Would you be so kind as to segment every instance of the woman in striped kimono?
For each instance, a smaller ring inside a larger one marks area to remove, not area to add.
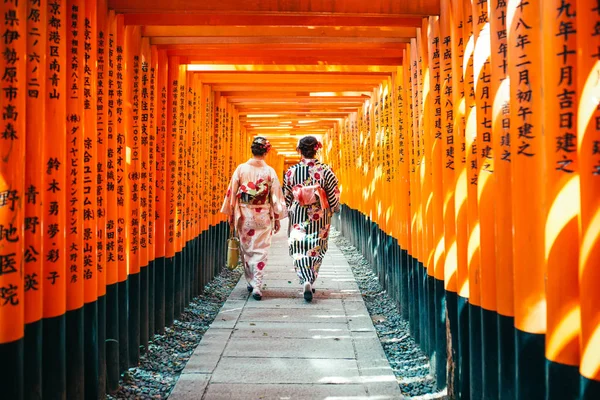
[[[260,300],[262,296],[261,290],[263,278],[263,270],[266,266],[272,235],[280,230],[280,220],[287,216],[282,190],[276,173],[273,168],[267,165],[264,159],[271,147],[269,141],[262,137],[255,137],[251,147],[253,157],[245,163],[239,165],[236,169],[231,180],[221,211],[229,216],[230,225],[235,231],[240,240],[241,255],[248,284],[248,289],[256,300]]]
[[[339,197],[338,180],[330,167],[315,159],[316,152],[323,146],[314,136],[307,136],[300,140],[297,149],[302,157],[300,163],[291,167],[285,174],[284,183],[284,194],[289,216],[289,253],[293,260],[295,269],[304,288],[304,297],[307,302],[312,301],[314,289],[312,287],[316,279],[324,256],[327,250],[329,233],[332,213],[339,211]]]

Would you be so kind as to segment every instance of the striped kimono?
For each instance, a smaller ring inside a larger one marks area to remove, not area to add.
[[[291,167],[285,174],[283,191],[289,215],[289,226],[288,237],[289,253],[293,260],[295,269],[302,285],[307,281],[314,284],[324,256],[328,248],[328,239],[332,213],[339,210],[340,193],[338,187],[338,180],[330,167],[317,160],[309,159],[304,159],[299,163]],[[298,185],[308,186],[318,184],[325,190],[330,209],[322,210],[319,202],[306,206],[301,206],[293,196],[293,188]]]

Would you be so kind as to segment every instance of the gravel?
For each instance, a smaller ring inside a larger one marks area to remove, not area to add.
[[[173,389],[181,372],[198,344],[239,280],[243,269],[239,267],[233,271],[225,270],[206,286],[203,294],[193,300],[172,327],[166,329],[164,335],[155,335],[150,344],[147,352],[141,357],[139,366],[130,369],[122,375],[119,390],[114,396],[108,395],[107,399],[166,399]],[[408,322],[402,318],[396,305],[381,286],[369,263],[351,243],[332,228],[330,236],[340,248],[350,265],[387,357],[394,372],[403,395],[408,399],[422,400],[435,399],[447,399],[446,390],[435,391],[435,377],[430,374],[429,360],[410,335]]]
[[[139,367],[131,368],[122,375],[118,392],[114,396],[108,395],[106,399],[138,399],[142,400],[159,399],[166,399],[174,388],[178,378],[198,344],[239,280],[242,270],[241,266],[232,271],[224,268],[220,274],[206,286],[203,294],[192,300],[179,319],[175,321],[173,326],[165,329],[165,335],[155,335],[149,345],[148,351],[141,357]]]
[[[430,372],[430,363],[428,358],[410,335],[408,321],[403,319],[395,303],[381,286],[369,263],[355,247],[338,232],[332,229],[330,236],[341,250],[351,267],[368,311],[370,314],[384,350],[396,377],[400,390],[407,399],[447,399],[446,390],[440,391],[435,391],[435,378]]]

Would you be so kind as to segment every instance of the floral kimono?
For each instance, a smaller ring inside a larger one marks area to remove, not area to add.
[[[287,213],[283,199],[281,187],[275,171],[262,160],[252,159],[238,166],[233,175],[221,211],[228,215],[234,215],[235,232],[240,241],[241,254],[244,265],[246,279],[251,286],[260,290],[263,278],[263,270],[266,265],[268,257],[268,251],[271,244],[273,221],[285,218]]]
[[[286,172],[284,182],[284,194],[289,213],[289,254],[293,259],[295,268],[301,283],[309,282],[314,285],[321,264],[328,247],[328,239],[332,213],[339,210],[340,193],[338,189],[338,180],[330,167],[316,160],[304,159],[298,164],[293,166]],[[298,185],[308,186],[320,184],[326,193],[329,208],[324,210],[319,202],[302,207],[293,194],[294,187]]]

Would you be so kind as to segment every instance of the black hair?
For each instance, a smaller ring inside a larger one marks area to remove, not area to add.
[[[256,137],[252,143],[251,147],[251,151],[254,156],[261,156],[265,155],[268,151],[269,150],[269,146],[267,144],[268,142],[266,138],[258,136],[259,137]]]
[[[306,136],[299,141],[297,149],[300,151],[303,157],[310,159],[314,158],[317,151],[319,143],[317,139],[313,136]]]

